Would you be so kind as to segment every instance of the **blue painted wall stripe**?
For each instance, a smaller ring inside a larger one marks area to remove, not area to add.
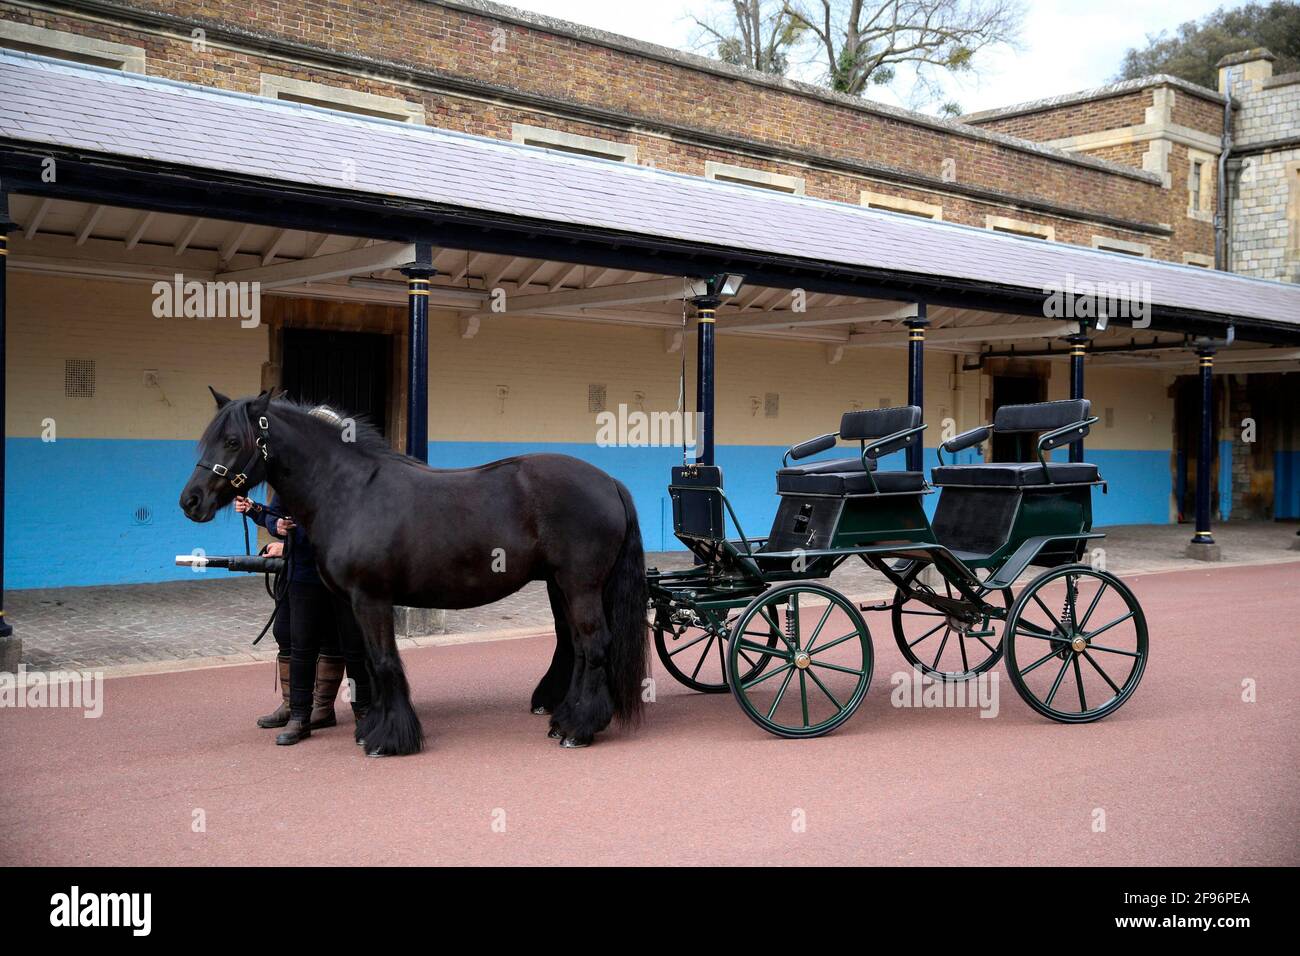
[[[177,506],[180,490],[195,465],[195,443],[188,441],[113,439],[64,439],[48,444],[36,438],[12,438],[7,441],[8,461],[5,542],[6,576],[10,589],[147,582],[193,578],[195,572],[172,565],[174,555],[202,548],[208,553],[243,553],[242,525],[230,509],[205,526],[186,520]],[[429,451],[434,467],[466,467],[509,456],[541,451],[569,454],[597,465],[624,481],[634,496],[648,550],[676,550],[666,489],[670,467],[681,462],[680,448],[604,448],[582,443],[433,442]],[[1088,455],[1111,484],[1111,495],[1093,495],[1097,525],[1168,522],[1169,451],[1090,451]],[[776,506],[774,474],[785,447],[722,445],[717,452],[729,495],[747,535],[761,537],[767,535]],[[884,459],[886,469],[903,468],[902,452]],[[152,513],[148,523],[138,524],[133,513],[142,505]],[[936,462],[933,448],[925,450],[927,472]],[[932,514],[938,495],[929,495],[925,503]],[[980,460],[969,450],[958,457],[962,461]]]
[[[1289,519],[1300,518],[1300,450],[1275,452],[1274,473],[1274,488],[1275,492],[1274,517],[1280,519]]]
[[[1219,511],[1219,520],[1228,520],[1231,514],[1232,506],[1232,486],[1233,444],[1231,440],[1221,440],[1219,444],[1218,487]]]

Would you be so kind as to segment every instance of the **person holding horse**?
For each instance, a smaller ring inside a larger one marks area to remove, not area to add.
[[[312,542],[290,517],[284,516],[279,496],[274,494],[268,507],[241,496],[235,497],[235,511],[244,514],[282,540],[271,543],[266,550],[269,556],[284,556],[285,541],[291,538],[288,593],[277,612],[273,632],[279,648],[277,663],[282,695],[281,705],[271,713],[257,719],[259,728],[285,728],[276,738],[277,745],[293,745],[310,736],[312,730],[336,726],[335,701],[344,676],[345,662],[340,641],[340,615],[344,612],[319,577]]]

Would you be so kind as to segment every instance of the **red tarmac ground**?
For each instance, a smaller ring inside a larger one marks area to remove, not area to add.
[[[1142,685],[1122,710],[1097,724],[1063,727],[1033,714],[1002,676],[1000,715],[985,720],[973,709],[917,709],[892,707],[890,675],[904,668],[883,615],[868,615],[878,653],[873,688],[855,718],[832,736],[803,742],[770,738],[746,719],[729,696],[697,696],[663,678],[641,729],[607,733],[590,749],[566,752],[545,737],[545,719],[528,714],[526,700],[550,658],[551,637],[420,649],[404,655],[430,747],[417,757],[366,760],[351,740],[350,719],[294,748],[277,748],[252,718],[274,705],[269,664],[107,680],[104,717],[90,720],[70,710],[0,710],[0,863],[7,864],[895,864],[1300,864],[1300,652],[1300,564],[1292,564],[1156,574],[1129,578],[1151,625],[1151,657]],[[1256,681],[1257,702],[1242,701],[1245,679]],[[194,832],[195,810],[203,810],[206,832]],[[1093,832],[1098,810],[1104,811],[1105,832]]]

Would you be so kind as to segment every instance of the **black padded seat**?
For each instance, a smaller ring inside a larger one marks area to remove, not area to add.
[[[923,491],[925,486],[921,472],[897,471],[878,471],[869,476],[864,470],[836,472],[801,473],[799,468],[782,468],[777,473],[777,493],[813,494],[843,496],[842,495]],[[876,482],[873,488],[872,476]]]
[[[1067,462],[1047,462],[1050,481],[1044,477],[1042,465],[1037,462],[1022,463],[1014,462],[990,462],[961,465],[949,465],[937,467],[932,470],[932,481],[936,486],[955,485],[968,485],[1006,487],[1042,486],[1050,484],[1064,484],[1094,482],[1099,480],[1098,469],[1094,464]]]
[[[863,461],[861,455],[849,458],[841,458],[813,461],[780,469],[781,474],[802,475],[853,472],[864,472]],[[875,471],[877,467],[877,461],[872,459],[869,464],[870,470]]]

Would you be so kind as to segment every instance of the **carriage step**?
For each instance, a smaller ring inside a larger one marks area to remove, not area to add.
[[[889,611],[892,607],[892,602],[884,601],[880,601],[873,603],[863,603],[859,605],[859,610],[864,612],[877,611]]]

